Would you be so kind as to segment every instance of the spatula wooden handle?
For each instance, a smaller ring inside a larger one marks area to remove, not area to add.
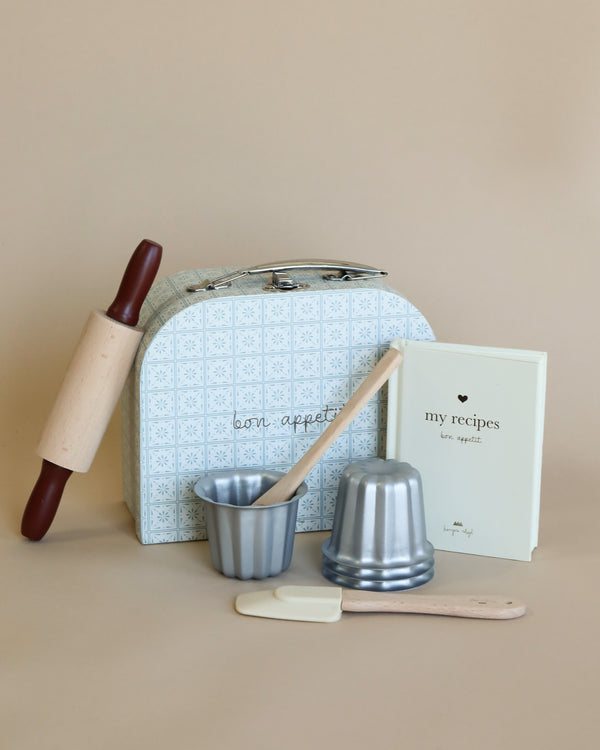
[[[414,594],[406,595],[395,592],[374,592],[342,589],[342,611],[363,612],[387,612],[427,614],[489,619],[507,619],[519,617],[525,613],[526,608],[524,603],[514,598],[496,595],[492,596],[460,595],[436,595]]]
[[[285,501],[292,497],[302,482],[329,448],[348,426],[370,399],[384,384],[399,365],[402,359],[402,355],[399,350],[391,348],[383,356],[334,419],[298,462],[294,466],[290,471],[253,503],[255,505],[270,505]]]

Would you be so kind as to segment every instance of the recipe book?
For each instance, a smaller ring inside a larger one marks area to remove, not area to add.
[[[396,339],[391,345],[401,350],[405,358],[389,382],[388,401],[387,457],[408,462],[421,473],[427,537],[436,549],[529,561],[538,539],[547,355],[543,352]]]

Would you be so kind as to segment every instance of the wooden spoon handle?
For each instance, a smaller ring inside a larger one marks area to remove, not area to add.
[[[508,619],[522,616],[526,610],[525,604],[517,599],[505,596],[445,595],[404,594],[395,592],[374,592],[342,589],[342,610],[357,612],[381,612],[414,613],[489,619]]]
[[[290,499],[302,482],[324,454],[371,398],[383,385],[399,365],[402,359],[402,353],[391,347],[384,355],[334,419],[298,462],[294,465],[290,471],[253,503],[255,505],[270,505]]]

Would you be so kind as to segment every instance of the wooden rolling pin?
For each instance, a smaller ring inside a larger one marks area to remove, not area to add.
[[[286,501],[291,498],[308,474],[333,443],[343,432],[376,392],[380,389],[399,365],[403,358],[401,351],[391,347],[382,357],[334,419],[302,457],[289,471],[252,504],[257,505],[270,505]]]
[[[78,343],[38,445],[38,455],[43,459],[40,475],[33,489],[23,515],[21,531],[24,536],[35,541],[40,540],[50,527],[59,505],[66,483],[72,472],[88,472],[118,400],[137,351],[144,330],[136,328],[141,307],[158,271],[162,254],[162,246],[145,238],[136,248],[126,269],[116,296],[106,313],[92,311]]]

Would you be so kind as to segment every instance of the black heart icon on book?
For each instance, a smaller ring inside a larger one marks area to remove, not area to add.
[[[468,396],[466,395],[458,395],[458,398],[461,403],[465,403],[468,399]]]

